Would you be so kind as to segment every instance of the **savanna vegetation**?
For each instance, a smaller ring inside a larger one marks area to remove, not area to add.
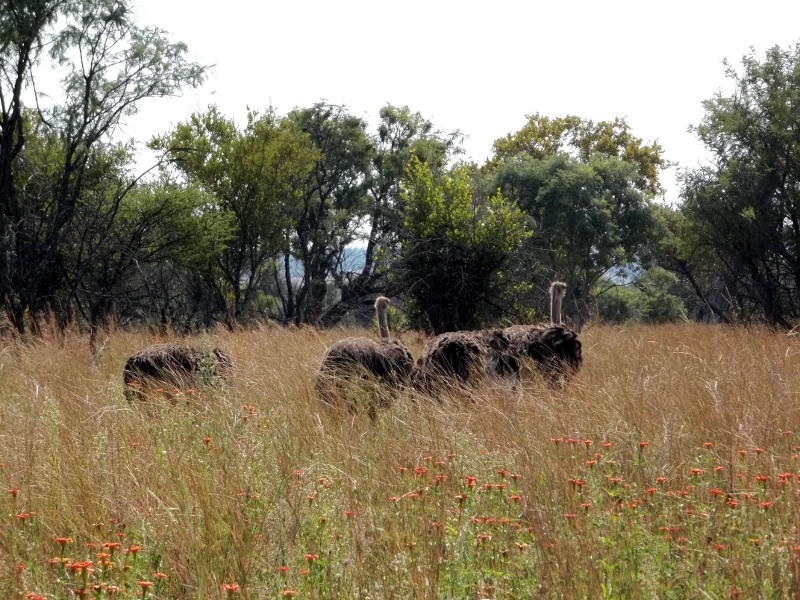
[[[252,110],[242,124],[211,105],[148,142],[158,162],[141,166],[132,140],[120,139],[121,126],[144,99],[167,99],[203,82],[206,69],[160,29],[140,27],[127,0],[17,0],[0,2],[0,591],[9,598],[507,598],[800,597],[798,347],[791,330],[800,315],[800,133],[800,47],[753,52],[727,67],[732,92],[713,94],[694,130],[713,156],[709,167],[682,170],[682,195],[675,206],[661,203],[665,148],[636,136],[624,118],[596,122],[576,116],[528,115],[517,132],[500,133],[484,165],[463,162],[460,131],[444,131],[408,107],[385,105],[372,124],[333,103],[321,102],[280,114],[270,106]],[[322,405],[314,392],[314,376],[326,348],[345,335],[364,335],[376,294],[394,297],[393,330],[418,354],[427,333],[542,320],[550,281],[568,283],[565,313],[581,330],[585,365],[565,389],[550,388],[531,373],[517,390],[478,388],[466,397],[422,399],[405,392],[373,419]],[[234,358],[235,375],[218,387],[156,390],[145,403],[125,401],[121,367],[132,353],[149,344],[180,336],[201,348],[221,347]],[[51,66],[61,79],[56,93],[40,93]]]
[[[385,105],[372,125],[340,105],[322,102],[281,114],[271,107],[251,110],[243,124],[211,105],[148,142],[160,158],[154,165],[139,164],[132,139],[120,139],[120,127],[145,99],[168,99],[203,82],[206,67],[191,61],[187,46],[168,40],[162,30],[138,26],[131,5],[123,0],[4,2],[0,22],[0,304],[9,330],[26,336],[53,316],[60,327],[78,327],[94,336],[110,324],[193,333],[221,323],[230,328],[272,322],[330,326],[349,322],[380,293],[404,302],[410,326],[434,332],[540,318],[550,280],[567,282],[566,313],[576,322],[669,322],[685,318],[719,322],[758,322],[789,328],[798,316],[798,219],[797,98],[800,49],[770,48],[762,59],[752,50],[737,67],[728,63],[731,94],[719,92],[705,102],[706,115],[694,130],[713,156],[709,167],[683,170],[680,203],[664,206],[659,176],[669,164],[659,143],[640,139],[623,118],[595,122],[576,116],[528,115],[517,132],[500,133],[485,164],[464,163],[459,131],[443,131],[408,107]],[[60,85],[41,93],[43,75],[61,77]]]
[[[231,333],[224,329],[192,341],[227,348],[237,364],[234,384],[215,390],[167,390],[175,403],[158,397],[132,406],[124,398],[120,368],[129,354],[153,340],[140,334],[114,332],[93,363],[85,335],[55,333],[40,342],[4,349],[0,358],[0,503],[0,588],[8,598],[447,598],[577,598],[796,597],[800,590],[800,404],[800,340],[766,330],[693,324],[592,328],[582,334],[587,361],[565,391],[555,390],[532,377],[517,391],[482,389],[469,398],[417,401],[404,394],[374,420],[328,409],[313,392],[314,375],[326,346],[341,336],[365,332],[272,328]],[[416,354],[424,341],[416,333],[403,338]]]

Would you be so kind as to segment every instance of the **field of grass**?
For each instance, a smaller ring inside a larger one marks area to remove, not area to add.
[[[518,392],[487,390],[472,397],[420,404],[402,396],[374,421],[324,409],[314,395],[314,374],[327,345],[342,337],[372,332],[263,329],[257,332],[216,333],[191,342],[225,348],[236,360],[236,382],[219,391],[182,390],[175,405],[155,399],[145,408],[125,402],[120,371],[128,355],[155,340],[143,334],[113,333],[92,361],[87,339],[69,335],[25,344],[0,345],[0,590],[2,598],[399,598],[793,598],[800,594],[800,339],[769,331],[689,325],[590,329],[581,334],[586,362],[565,391],[552,391],[531,377]],[[403,338],[416,355],[423,339],[409,334]]]

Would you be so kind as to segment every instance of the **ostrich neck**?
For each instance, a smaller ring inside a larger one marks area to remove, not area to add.
[[[561,298],[560,293],[554,290],[551,296],[551,322],[557,325],[562,324],[561,305]]]
[[[378,320],[379,332],[380,337],[385,339],[391,337],[389,336],[388,317],[388,313],[386,304],[380,303],[377,308],[377,316]]]

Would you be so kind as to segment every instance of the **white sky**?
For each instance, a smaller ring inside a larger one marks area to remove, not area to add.
[[[374,126],[379,109],[387,103],[411,108],[443,130],[460,129],[466,136],[467,157],[480,163],[489,156],[493,140],[520,129],[530,113],[552,117],[572,115],[596,121],[625,117],[637,137],[661,143],[667,159],[692,168],[704,162],[706,153],[688,127],[703,119],[702,101],[728,86],[721,61],[727,57],[736,67],[752,45],[760,60],[770,46],[789,48],[800,42],[800,2],[768,0],[757,2],[706,0],[659,2],[640,0],[539,2],[423,0],[392,2],[384,0],[291,0],[275,1],[133,0],[137,22],[166,29],[171,40],[188,43],[190,59],[214,66],[204,86],[176,99],[164,99],[148,103],[127,124],[123,133],[144,142],[215,102],[224,114],[243,120],[247,107],[258,109],[274,106],[280,114],[324,100],[346,106],[351,113],[366,119]],[[678,199],[673,171],[663,176],[668,202]]]

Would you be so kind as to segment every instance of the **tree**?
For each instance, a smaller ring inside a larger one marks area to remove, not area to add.
[[[160,30],[141,28],[134,23],[127,2],[116,0],[64,0],[42,1],[25,0],[4,4],[0,17],[0,241],[0,297],[17,330],[25,330],[24,312],[36,315],[50,308],[64,283],[59,265],[65,230],[75,220],[87,171],[99,142],[109,137],[124,118],[134,113],[141,99],[176,95],[185,85],[197,85],[202,81],[204,68],[186,60],[186,45],[169,43]],[[45,126],[57,132],[63,141],[50,189],[31,195],[18,175],[19,163],[31,125],[23,104],[29,93],[40,110]],[[34,83],[34,72],[44,48],[65,74],[61,84],[65,95],[47,107],[40,103]]]
[[[319,323],[325,311],[329,280],[334,272],[346,265],[350,245],[360,237],[360,231],[370,216],[371,204],[368,192],[368,178],[374,150],[366,130],[366,122],[347,113],[346,108],[320,102],[309,108],[292,111],[287,117],[307,134],[320,153],[316,164],[301,187],[301,198],[293,232],[287,239],[284,255],[284,303],[286,317],[297,322]],[[291,261],[296,257],[302,266],[302,278],[296,286],[291,275]]]
[[[614,158],[635,166],[630,182],[633,187],[652,196],[663,192],[659,180],[659,172],[670,164],[663,158],[663,150],[657,143],[645,144],[642,139],[635,137],[624,119],[618,118],[613,121],[602,121],[597,123],[574,116],[550,118],[537,113],[528,117],[528,122],[519,130],[495,141],[493,145],[493,156],[486,167],[491,170],[501,164],[525,157],[532,159],[544,159],[566,152],[581,162],[588,162],[594,153]]]
[[[460,132],[445,133],[436,129],[432,123],[408,108],[386,105],[379,112],[380,119],[376,133],[371,139],[373,149],[369,174],[366,180],[368,208],[363,232],[357,243],[363,244],[363,264],[359,270],[344,264],[331,271],[331,277],[340,295],[339,300],[325,311],[321,320],[324,325],[333,325],[353,308],[371,302],[375,292],[396,294],[402,291],[390,275],[390,270],[398,251],[399,235],[403,225],[404,211],[401,195],[401,180],[412,156],[439,168],[460,151],[457,143],[460,138]]]
[[[484,185],[489,189],[500,189],[505,197],[515,202],[527,215],[533,235],[525,244],[515,264],[516,280],[536,282],[535,289],[546,290],[550,280],[565,280],[569,290],[566,312],[578,320],[588,319],[593,292],[601,280],[609,274],[646,258],[646,251],[657,230],[657,224],[647,195],[633,184],[637,176],[636,165],[597,152],[584,162],[563,153],[540,159],[522,157],[500,163]],[[536,305],[544,305],[543,298],[537,296]]]
[[[64,276],[80,313],[96,332],[112,316],[124,322],[131,319],[159,323],[162,328],[188,327],[192,318],[190,302],[185,296],[192,274],[201,270],[208,262],[221,255],[230,236],[232,227],[227,213],[217,210],[215,199],[196,188],[179,187],[167,182],[156,182],[138,186],[121,197],[112,181],[106,190],[98,189],[92,202],[83,204],[65,235]],[[178,317],[182,313],[184,320],[181,324]]]
[[[635,282],[636,287],[641,291],[642,295],[639,302],[639,311],[644,322],[651,323],[665,323],[678,321],[686,319],[686,310],[680,298],[672,293],[678,286],[678,279],[676,275],[659,267],[654,266],[641,275]]]
[[[800,315],[800,112],[800,48],[799,44],[793,49],[770,48],[761,63],[753,50],[742,59],[742,73],[737,72],[726,60],[726,75],[733,81],[733,91],[729,96],[720,91],[704,103],[705,117],[694,130],[712,154],[713,166],[684,172],[682,180],[684,201],[679,211],[683,217],[663,260],[664,266],[690,279],[698,293],[719,316],[740,319],[764,318],[769,323],[786,327]],[[713,302],[714,286],[726,291],[726,306]]]
[[[423,315],[434,333],[472,328],[480,325],[493,301],[501,296],[504,288],[503,271],[512,253],[528,235],[523,214],[515,204],[506,200],[499,191],[486,199],[474,193],[470,174],[466,167],[458,166],[449,171],[438,172],[414,156],[407,167],[401,194],[405,205],[405,219],[401,237],[401,248],[396,271],[400,286],[405,289],[415,310]]]
[[[212,107],[205,115],[194,115],[171,133],[154,140],[150,146],[169,155],[182,176],[218,198],[221,209],[233,215],[237,231],[220,263],[207,270],[206,279],[220,307],[229,306],[229,320],[236,321],[259,310],[268,278],[278,303],[276,310],[283,319],[333,325],[352,309],[371,302],[375,293],[386,291],[387,269],[402,221],[398,183],[409,157],[417,154],[442,163],[454,145],[418,114],[389,106],[383,107],[377,135],[368,136],[364,122],[349,115],[343,108],[320,103],[310,109],[294,111],[284,119],[269,111],[264,116],[251,112],[243,130]],[[352,259],[353,254],[363,258],[363,262]],[[309,307],[313,291],[314,308]]]
[[[205,114],[193,114],[187,123],[179,124],[173,132],[152,142],[151,147],[171,154],[173,164],[188,180],[214,196],[222,210],[228,214],[234,224],[233,234],[219,260],[207,262],[203,270],[203,275],[228,323],[239,322],[247,315],[256,316],[258,309],[258,292],[264,290],[275,277],[277,263],[285,250],[286,242],[302,211],[303,187],[320,155],[307,133],[302,133],[294,122],[280,118],[271,109],[264,114],[253,111],[248,113],[246,126],[240,132],[233,120],[220,114],[216,107],[210,107]]]
[[[148,272],[156,264],[171,264],[173,277],[181,277],[179,270],[196,270],[200,261],[213,257],[230,234],[225,218],[208,195],[197,189],[179,189],[165,181],[144,183],[131,180],[128,171],[132,162],[132,152],[128,145],[97,142],[85,169],[74,217],[64,226],[58,260],[59,286],[49,303],[63,322],[75,308],[93,333],[111,317],[123,319],[140,316],[158,306],[162,326],[168,325],[166,318],[168,308],[159,298]],[[60,171],[59,157],[64,153],[64,139],[34,116],[30,114],[25,146],[17,160],[16,175],[25,182],[24,192],[29,199],[48,199]]]
[[[606,279],[600,283],[601,293],[596,294],[597,317],[604,323],[623,323],[637,319],[639,315],[637,309],[640,304],[642,293],[634,287]]]
[[[667,270],[676,274],[687,291],[681,295],[691,317],[698,320],[731,323],[730,297],[727,290],[737,288],[736,280],[737,276],[731,273],[731,278],[727,282],[722,279],[723,272],[713,247],[700,243],[696,226],[684,213],[681,207],[660,206],[657,211],[658,218],[662,226],[663,235],[651,248],[655,263]]]
[[[625,119],[596,122],[573,116],[550,118],[535,113],[522,129],[494,142],[494,156],[482,168],[484,190],[500,189],[506,197],[517,202],[529,216],[529,228],[535,232],[518,254],[509,275],[516,284],[515,312],[525,313],[524,306],[546,306],[548,284],[552,279],[566,280],[569,291],[565,311],[579,322],[588,318],[601,280],[647,257],[648,246],[657,230],[651,202],[662,190],[658,179],[660,170],[669,166],[658,143],[648,144],[633,135]]]

